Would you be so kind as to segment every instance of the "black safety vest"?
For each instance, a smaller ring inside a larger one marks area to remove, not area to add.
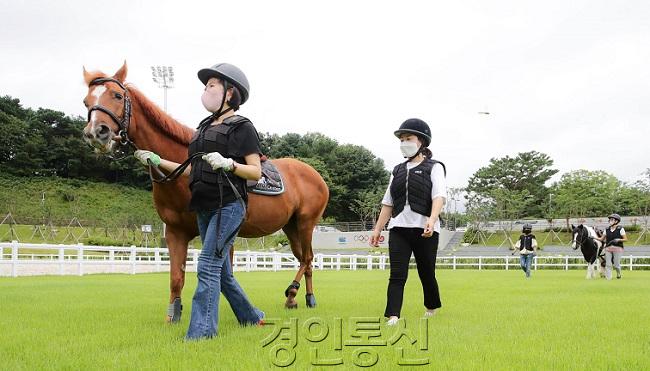
[[[432,159],[427,158],[418,165],[407,171],[407,162],[398,164],[393,170],[393,177],[390,189],[390,193],[393,200],[392,218],[398,216],[403,210],[408,196],[408,202],[412,211],[425,216],[430,216],[432,205],[431,190],[432,186],[431,177],[431,172],[434,164],[440,163],[443,167],[446,176],[446,168],[443,163]]]
[[[527,234],[523,234],[521,235],[520,236],[520,251],[524,249],[525,248],[526,250],[533,251],[532,240],[535,239],[535,235],[531,234],[525,235]]]
[[[238,162],[243,163],[244,159],[235,155],[234,149],[228,147],[229,140],[229,136],[246,122],[251,123],[248,119],[241,116],[235,115],[225,119],[221,124],[215,125],[208,124],[195,133],[188,147],[188,155],[191,156],[195,153],[200,152],[210,153],[211,152],[219,152],[224,158],[232,158]],[[202,182],[211,185],[218,185],[220,180],[224,188],[230,188],[231,187],[227,179],[221,179],[223,172],[228,177],[241,196],[247,201],[246,184],[245,179],[239,177],[228,171],[215,170],[205,161],[201,157],[197,157],[192,162],[190,177],[190,189],[197,182]],[[210,117],[205,120],[211,120]]]
[[[623,238],[620,231],[621,231],[621,226],[617,226],[614,231],[611,231],[611,228],[608,227],[606,230],[606,243],[609,244],[609,242],[615,239],[621,239]],[[616,243],[609,245],[612,246],[624,247],[623,242],[618,242],[620,243]]]

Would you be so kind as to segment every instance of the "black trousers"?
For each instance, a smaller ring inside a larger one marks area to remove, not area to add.
[[[400,313],[403,302],[404,287],[408,277],[409,263],[412,253],[415,257],[416,265],[423,290],[424,300],[424,306],[428,309],[440,308],[441,304],[438,285],[435,275],[435,267],[439,237],[439,232],[434,232],[431,238],[422,238],[423,228],[403,228],[395,227],[390,229],[389,236],[390,278],[387,293],[387,303],[384,316],[388,317],[393,316],[400,317]]]

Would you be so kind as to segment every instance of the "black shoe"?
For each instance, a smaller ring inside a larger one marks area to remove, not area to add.
[[[615,278],[620,279],[622,278],[620,277],[622,277],[620,272],[617,272],[617,277]]]

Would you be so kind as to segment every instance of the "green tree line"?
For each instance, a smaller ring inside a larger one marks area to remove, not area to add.
[[[614,212],[624,215],[650,215],[650,169],[646,169],[638,181],[630,183],[620,181],[615,176],[604,171],[592,171],[581,169],[568,172],[562,175],[559,181],[548,184],[550,178],[559,171],[552,168],[553,160],[546,154],[534,151],[518,153],[515,157],[492,158],[487,166],[479,168],[470,178],[466,187],[467,213],[476,221],[492,219],[509,220],[524,218],[546,219],[603,216]]]

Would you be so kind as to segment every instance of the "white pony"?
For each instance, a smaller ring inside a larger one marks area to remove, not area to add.
[[[602,253],[604,245],[598,238],[600,237],[594,229],[593,227],[581,225],[576,227],[572,225],[573,233],[572,247],[575,251],[579,246],[584,258],[588,264],[586,279],[596,278],[597,271],[599,271],[601,277],[604,277],[604,258]]]

